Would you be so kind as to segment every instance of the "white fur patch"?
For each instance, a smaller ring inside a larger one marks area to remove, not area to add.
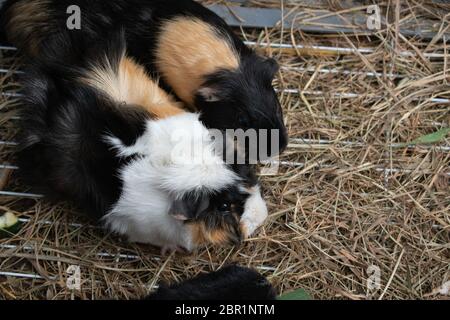
[[[241,219],[241,223],[243,227],[246,237],[249,237],[257,228],[263,224],[268,215],[268,211],[266,203],[262,198],[259,186],[254,186],[256,187],[251,188],[249,197],[246,201],[244,208],[244,212]]]
[[[442,295],[449,295],[450,293],[450,281],[446,281],[448,282],[445,282],[439,290],[439,293]]]
[[[123,190],[120,198],[108,215],[104,216],[104,221],[111,230],[128,236],[131,241],[149,243],[160,246],[175,245],[181,246],[189,250],[193,249],[191,236],[184,224],[171,216],[168,212],[174,199],[182,196],[188,192],[202,190],[219,190],[228,185],[236,183],[238,179],[235,173],[228,168],[220,157],[214,153],[212,143],[209,139],[208,131],[199,120],[197,114],[187,113],[155,121],[149,120],[144,134],[131,146],[126,146],[116,137],[110,136],[104,137],[117,152],[121,156],[140,155],[123,169],[120,174],[123,181]]]

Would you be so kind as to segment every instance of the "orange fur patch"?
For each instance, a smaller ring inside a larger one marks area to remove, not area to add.
[[[8,40],[31,55],[35,55],[38,53],[39,47],[45,36],[51,31],[49,5],[49,0],[26,0],[14,3],[8,10],[6,15],[9,19],[5,27],[8,38]]]
[[[227,40],[217,35],[215,30],[208,24],[198,19],[181,17],[166,22],[162,27],[158,40],[156,54],[156,61],[158,68],[165,80],[174,90],[181,99],[192,106],[195,94],[200,88],[204,81],[206,76],[215,72],[221,69],[235,70],[239,68],[239,59],[238,55]]]
[[[137,105],[142,107],[150,113],[154,117],[160,119],[176,115],[185,112],[180,106],[172,97],[159,87],[157,82],[153,81],[148,75],[143,67],[139,65],[132,59],[128,57],[124,53],[119,62],[118,70],[114,70],[108,61],[101,65],[94,66],[81,81],[103,92],[114,100],[120,103],[124,102],[129,105]]]
[[[219,244],[228,244],[237,237],[233,234],[233,232],[229,226],[225,225],[221,228],[213,229],[208,229],[202,221],[196,221],[198,222],[189,223],[188,225],[191,231],[193,242],[196,246],[200,246],[210,244],[218,245]]]
[[[247,227],[243,224],[245,223],[240,222],[239,226],[241,234],[242,234],[243,238],[243,239],[247,239],[249,237],[249,233]]]
[[[226,243],[230,235],[224,230],[217,229],[215,230],[208,230],[202,222],[197,222],[188,225],[191,229],[192,237],[193,241],[196,246],[200,246],[210,244],[214,244],[214,245]]]
[[[191,223],[187,225],[190,229],[190,230],[192,236],[192,240],[196,247],[197,246],[201,246],[207,243],[206,238],[204,234],[203,225],[202,223],[194,223],[196,224]]]

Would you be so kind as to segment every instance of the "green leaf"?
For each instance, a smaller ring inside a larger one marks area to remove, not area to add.
[[[433,133],[426,135],[420,137],[410,142],[401,144],[403,146],[413,145],[422,144],[429,144],[436,143],[440,141],[445,139],[445,138],[450,132],[450,128],[443,128]]]
[[[22,223],[20,223],[17,217],[11,212],[6,212],[6,213],[0,216],[0,239],[4,238],[8,238],[13,236],[20,231],[21,227],[22,227]]]
[[[298,289],[284,294],[278,297],[277,300],[312,300],[312,299],[308,293],[303,289]]]

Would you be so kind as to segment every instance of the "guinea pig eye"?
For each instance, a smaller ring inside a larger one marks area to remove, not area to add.
[[[218,208],[219,212],[223,213],[228,212],[230,211],[231,205],[228,203],[223,203],[221,204],[220,204]]]

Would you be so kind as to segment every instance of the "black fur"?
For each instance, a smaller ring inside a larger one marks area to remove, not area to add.
[[[59,39],[61,48],[54,53],[53,47],[46,49],[46,62],[38,61],[25,68],[26,72],[21,80],[24,106],[21,111],[20,132],[20,146],[17,154],[20,173],[24,180],[49,197],[55,200],[69,200],[76,204],[91,217],[99,219],[108,212],[121,196],[122,182],[119,178],[119,170],[128,164],[134,157],[124,158],[119,157],[104,140],[105,134],[111,134],[118,138],[126,145],[132,145],[145,130],[145,123],[151,116],[139,106],[119,106],[108,97],[77,80],[85,72],[83,68],[75,68],[60,64],[57,55],[63,51],[68,61],[79,59],[78,65],[85,67],[104,62],[106,52],[107,58],[113,69],[117,68],[122,53],[125,49],[123,34],[119,32],[101,46],[92,48],[86,53],[81,53],[75,48],[66,47],[64,38]],[[213,194],[210,190],[195,190],[174,202],[176,213],[180,214],[180,208],[186,208],[186,223],[202,223],[208,231],[221,230],[227,231],[226,243],[239,244],[243,236],[240,227],[240,220],[248,194],[239,190],[237,186],[229,186]],[[258,182],[250,166],[238,166],[233,168],[246,183],[249,188]]]
[[[118,171],[132,158],[119,158],[103,138],[107,132],[121,139],[125,145],[132,145],[145,130],[145,120],[150,116],[137,106],[119,107],[107,97],[76,80],[83,73],[82,68],[96,62],[97,57],[102,58],[106,51],[113,67],[118,64],[120,52],[126,49],[122,33],[117,33],[111,37],[101,46],[94,47],[84,53],[82,49],[71,48],[63,35],[58,35],[54,43],[58,45],[58,50],[54,46],[42,47],[46,57],[45,61],[39,59],[25,67],[26,71],[20,80],[22,85],[23,103],[20,120],[19,149],[17,153],[18,166],[22,169],[18,172],[26,182],[53,200],[70,200],[79,206],[92,217],[100,219],[118,199],[121,193],[122,185]],[[59,62],[60,53],[69,61],[78,61],[79,68],[73,68]]]
[[[274,300],[276,296],[276,291],[268,281],[256,271],[235,265],[231,265],[223,268],[219,271],[203,274],[170,287],[162,284],[156,292],[148,296],[146,299],[151,300]]]
[[[220,102],[208,102],[198,95],[195,100],[196,105],[202,112],[202,119],[209,128],[250,129],[280,129],[279,146],[281,151],[287,146],[287,132],[284,124],[280,104],[271,83],[274,75],[277,70],[277,64],[274,60],[260,57],[247,47],[243,43],[233,32],[219,16],[192,0],[116,0],[106,2],[102,0],[50,0],[47,8],[49,17],[48,22],[52,32],[40,36],[45,38],[48,44],[54,35],[60,33],[67,33],[72,40],[73,46],[81,46],[87,49],[102,40],[111,32],[120,28],[125,29],[129,54],[145,65],[150,72],[157,73],[157,69],[154,64],[155,59],[154,54],[156,41],[162,22],[180,16],[196,17],[211,25],[216,29],[218,34],[226,35],[223,41],[230,41],[240,56],[240,69],[236,72],[222,71],[209,75],[206,80],[208,84],[218,88],[222,99]],[[66,27],[66,10],[69,5],[77,5],[81,8],[82,18],[82,29],[69,31]],[[40,1],[38,0],[10,0],[6,2],[5,9],[20,1]],[[3,26],[11,17],[4,13],[1,19]],[[9,40],[19,47],[26,47],[28,43],[21,43],[11,39]],[[278,150],[272,150],[269,143],[269,155],[276,154]],[[36,35],[41,31],[35,30]]]
[[[0,45],[7,45],[8,43],[6,32],[6,31],[3,25],[4,18],[2,12],[3,0],[0,0]]]
[[[18,153],[18,163],[21,169],[20,173],[25,180],[33,186],[37,186],[45,193],[63,199],[69,199],[80,206],[94,217],[101,218],[120,197],[122,183],[118,176],[118,171],[129,160],[116,157],[110,146],[103,142],[103,136],[109,132],[131,144],[141,135],[144,129],[144,116],[136,107],[134,117],[129,111],[126,115],[118,112],[112,102],[105,99],[89,88],[70,81],[63,71],[45,66],[36,66],[27,70],[27,76],[23,80],[24,106],[21,113],[21,141]]]
[[[279,150],[284,150],[287,144],[287,134],[283,122],[282,110],[277,96],[272,86],[272,80],[279,67],[273,59],[265,59],[255,55],[248,56],[241,56],[241,65],[238,71],[223,70],[208,76],[205,85],[211,87],[218,88],[219,101],[207,102],[199,93],[196,97],[196,104],[202,111],[202,119],[210,128],[227,129],[254,129],[258,130],[265,129],[279,129],[278,148],[274,148],[269,134],[267,141],[267,152],[258,155],[258,161],[278,154]],[[263,141],[258,140],[255,146],[259,147]],[[246,145],[246,150],[253,146]],[[262,136],[258,134],[258,139]]]

